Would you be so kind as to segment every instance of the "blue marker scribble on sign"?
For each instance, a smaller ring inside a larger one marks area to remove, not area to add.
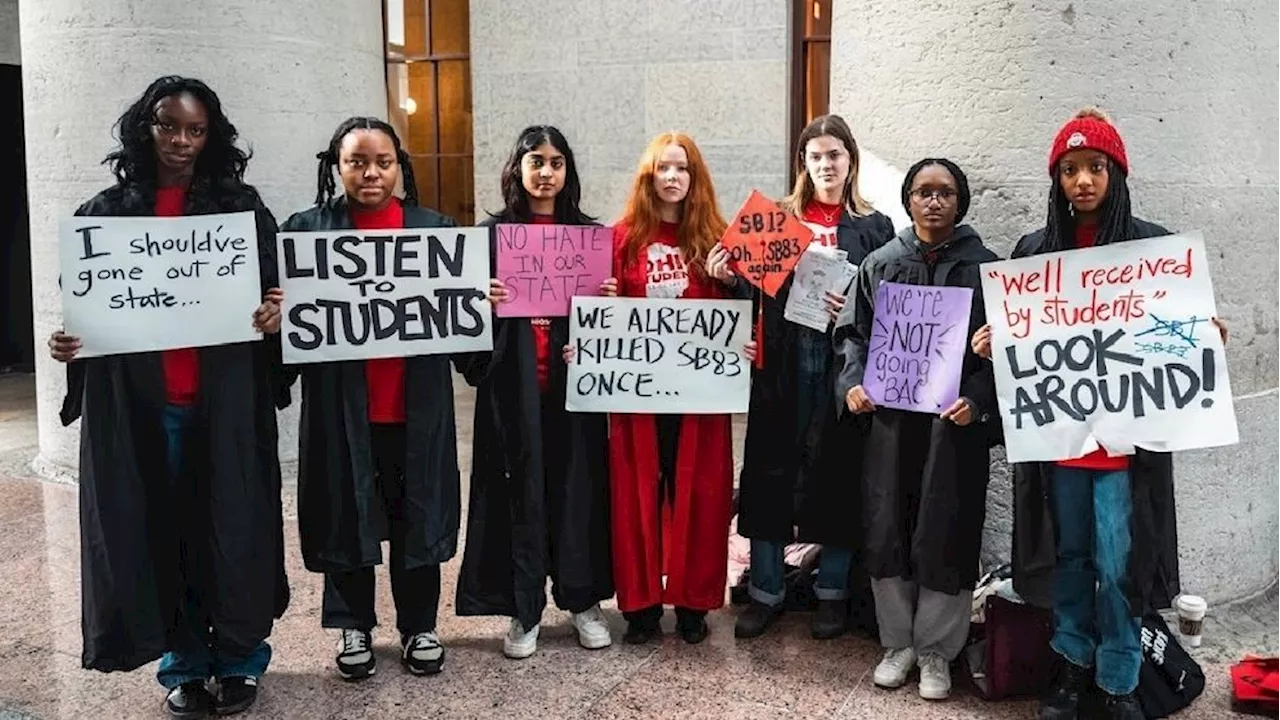
[[[1164,320],[1152,314],[1153,326],[1147,330],[1134,334],[1135,339],[1146,336],[1154,338],[1167,338],[1168,342],[1160,341],[1149,343],[1137,342],[1134,347],[1138,352],[1147,354],[1164,353],[1186,358],[1187,352],[1197,347],[1198,343],[1195,336],[1197,325],[1208,321],[1204,318],[1194,317],[1183,320]]]

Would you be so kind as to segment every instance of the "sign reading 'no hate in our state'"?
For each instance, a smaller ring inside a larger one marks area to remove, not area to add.
[[[983,298],[992,333],[993,363],[1009,462],[1054,461],[1079,457],[1101,446],[1111,454],[1131,454],[1135,448],[1168,452],[1238,443],[1238,432],[1221,336],[1212,322],[1216,309],[1203,239],[1198,233],[1132,241],[982,265]]]
[[[502,224],[495,226],[497,278],[503,282],[509,293],[508,300],[496,307],[499,317],[563,317],[568,315],[572,296],[599,295],[600,284],[611,276],[612,250],[612,229],[607,227],[540,224]]]
[[[492,348],[491,309],[487,296],[489,277],[489,229],[445,227],[362,231],[280,232],[278,236],[282,288],[287,298],[282,326],[284,363],[293,364],[480,351]]]
[[[683,413],[702,414],[743,413],[748,408],[751,370],[743,351],[751,336],[751,302],[744,300],[712,300],[574,297],[570,317],[570,342],[575,354],[568,366],[566,410],[583,412],[642,413],[666,414]]]
[[[59,241],[64,332],[81,339],[80,358],[126,353],[146,352],[254,341],[262,337],[252,326],[253,314],[262,301],[262,292],[255,216],[252,211],[238,213],[165,217],[72,217],[60,222]]]

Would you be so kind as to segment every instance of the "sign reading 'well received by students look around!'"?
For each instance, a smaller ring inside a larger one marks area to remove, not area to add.
[[[297,233],[281,232],[278,236],[281,283],[286,299],[282,329],[284,362],[291,364],[480,351],[492,348],[491,309],[487,296],[490,269],[488,228],[445,228],[361,231],[345,230]]]
[[[165,217],[75,217],[62,220],[59,233],[62,300],[65,332],[81,339],[80,358],[254,341],[262,338],[252,326],[252,315],[262,301],[256,223],[253,211],[239,213]]]
[[[993,364],[1009,462],[1052,461],[1078,457],[1101,446],[1112,454],[1130,454],[1137,448],[1163,452],[1234,444],[1238,434],[1222,341],[1212,321],[1216,311],[1203,240],[1198,233],[1127,242],[987,264],[982,267],[985,309],[992,328]]]
[[[751,336],[751,302],[744,300],[712,300],[574,297],[570,317],[570,342],[575,354],[568,366],[566,410],[584,412],[643,413],[667,414],[680,413],[710,414],[747,412],[749,400],[751,369],[743,351]]]

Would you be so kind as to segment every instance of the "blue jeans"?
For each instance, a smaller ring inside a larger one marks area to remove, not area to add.
[[[1130,524],[1132,505],[1129,473],[1125,471],[1098,471],[1055,467],[1051,491],[1057,550],[1053,591],[1055,628],[1051,646],[1062,657],[1080,667],[1096,667],[1096,685],[1111,695],[1131,694],[1137,686],[1141,661],[1141,620],[1129,606],[1122,584],[1127,575],[1131,543]]]
[[[782,543],[753,539],[750,543],[750,582],[747,593],[753,600],[772,607],[781,604],[785,599],[785,568],[784,547]],[[814,590],[815,596],[820,600],[843,600],[849,597],[848,580],[852,559],[852,550],[831,546],[824,546],[821,551],[817,579]]]
[[[181,615],[185,626],[179,630],[172,649],[162,657],[157,675],[158,682],[168,689],[193,681],[205,681],[211,678],[251,677],[258,678],[264,674],[272,655],[270,646],[263,641],[246,656],[230,656],[217,650],[212,630],[206,622],[192,622],[204,615],[193,594],[195,590],[188,587],[185,591],[185,607]],[[164,411],[164,424],[167,442],[167,456],[169,471],[175,482],[180,482],[183,436],[192,423],[194,408],[170,405]]]

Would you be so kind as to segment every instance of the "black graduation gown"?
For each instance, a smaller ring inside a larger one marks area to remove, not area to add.
[[[800,540],[849,547],[856,546],[858,523],[850,521],[860,504],[856,483],[850,481],[846,468],[859,457],[867,423],[861,418],[839,418],[827,391],[813,409],[802,442],[792,441],[796,436],[797,337],[808,330],[784,319],[784,312],[792,281],[789,277],[774,299],[757,291],[756,303],[763,302],[764,330],[763,347],[764,367],[753,372],[743,466],[740,476],[738,531],[743,537],[785,543],[794,541],[798,525]],[[894,237],[892,222],[879,211],[857,219],[845,211],[837,228],[837,246],[848,253],[848,262],[859,265],[868,254]],[[833,354],[828,352],[826,388],[834,382]],[[839,451],[822,453],[828,445]]]
[[[459,616],[494,615],[517,617],[526,629],[538,623],[546,603],[546,577],[552,578],[557,594],[566,590],[581,601],[600,602],[614,595],[610,549],[610,500],[607,415],[566,412],[565,403],[567,369],[560,350],[569,341],[569,318],[552,318],[548,389],[544,396],[537,383],[534,336],[529,318],[494,318],[494,351],[475,355],[463,372],[469,384],[477,388],[473,437],[473,457],[466,544],[456,597],[456,611]],[[508,220],[491,218],[482,225],[491,226]],[[545,426],[542,404],[548,404]]]
[[[131,670],[161,657],[183,627],[187,587],[199,601],[198,611],[215,631],[220,647],[229,654],[247,654],[270,634],[274,618],[282,616],[290,596],[284,566],[280,474],[271,378],[279,357],[279,336],[268,336],[262,341],[199,348],[200,386],[194,422],[185,439],[181,475],[175,482],[169,475],[163,417],[166,399],[161,353],[134,353],[76,360],[67,365],[67,392],[60,415],[64,426],[81,419],[79,485],[81,541],[83,667],[106,672]],[[241,184],[217,192],[199,182],[188,191],[188,215],[253,210],[256,214],[262,290],[276,286],[275,221],[253,188]],[[148,216],[154,214],[154,199],[115,185],[76,210],[81,216]]]
[[[1169,608],[1180,588],[1172,455],[1138,449],[1130,462],[1132,504],[1130,561],[1123,588],[1135,616],[1148,610]],[[1056,560],[1054,529],[1049,495],[1054,463],[1022,463],[1013,465],[1014,513],[1012,556],[1015,589],[1025,601],[1044,607],[1052,607],[1052,578]],[[1044,228],[1020,239],[1011,257],[1017,258],[1043,253]],[[1167,235],[1171,232],[1156,224],[1132,219],[1131,239],[1143,239]]]
[[[389,529],[372,457],[365,360],[283,366],[282,379],[285,392],[300,375],[302,404],[299,436],[298,519],[304,567],[313,572],[345,572],[382,563],[381,543],[389,538]],[[405,494],[402,510],[407,525],[405,554],[406,570],[445,562],[456,553],[460,514],[460,487],[450,355],[427,355],[405,358],[406,425]],[[294,232],[353,229],[345,196],[291,216],[280,230]],[[455,221],[431,210],[408,205],[403,208],[405,228],[454,227]]]
[[[973,587],[977,578],[989,471],[989,448],[994,438],[990,420],[997,417],[992,364],[967,350],[961,373],[960,395],[970,400],[975,421],[963,427],[930,414],[878,407],[871,415],[862,476],[865,541],[862,558],[871,578],[907,578],[930,590],[953,595]],[[951,239],[925,253],[911,228],[863,261],[857,278],[854,330],[839,348],[844,364],[834,390],[843,415],[847,413],[844,397],[850,388],[863,382],[873,320],[875,291],[881,281],[930,286],[968,287],[974,290],[965,348],[974,331],[985,323],[979,264],[999,259],[969,226],[959,226]]]

